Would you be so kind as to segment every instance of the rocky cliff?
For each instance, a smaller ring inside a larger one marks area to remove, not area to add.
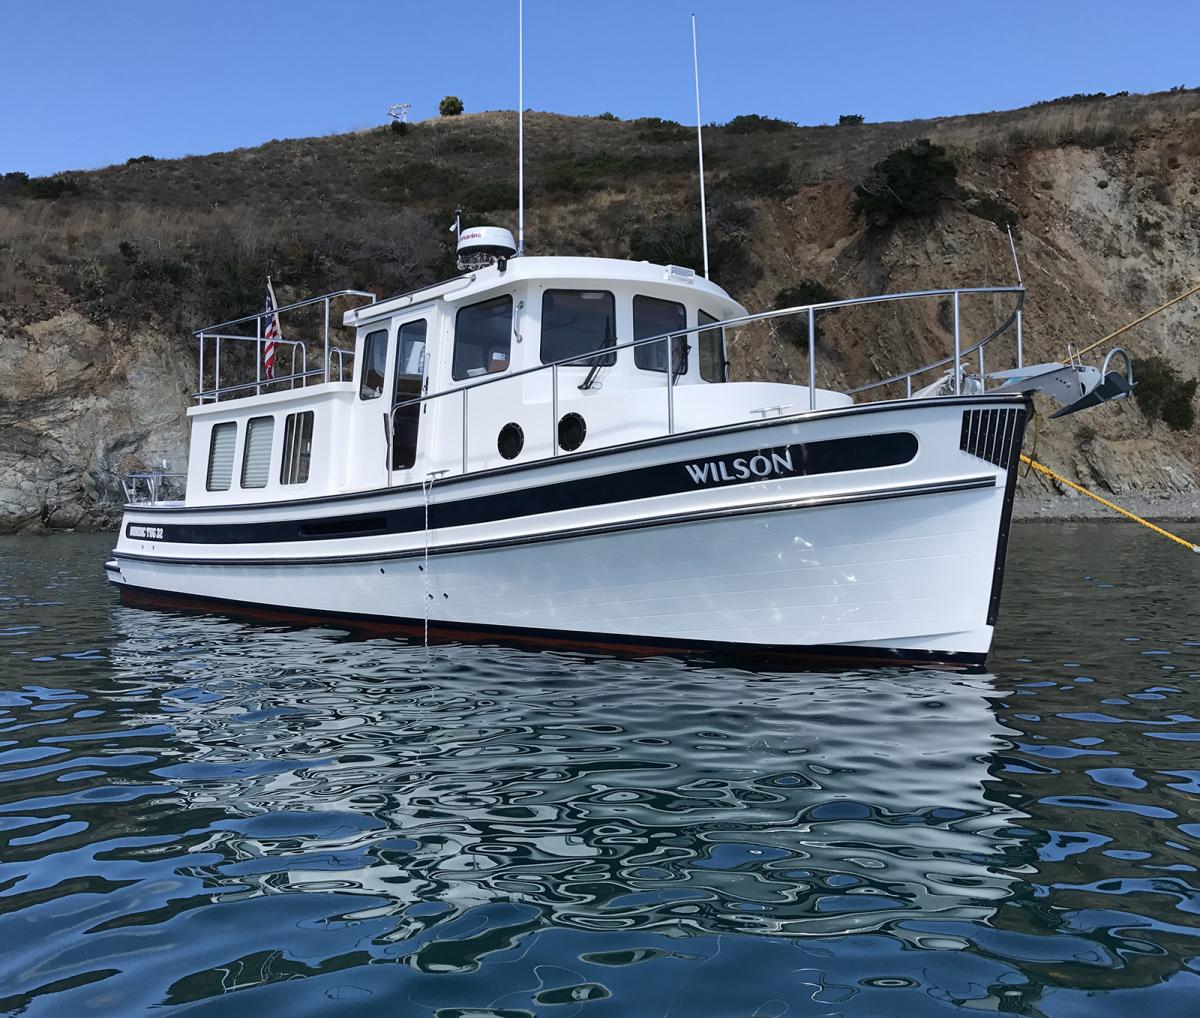
[[[473,221],[510,225],[515,217],[513,113],[488,113],[331,137],[271,143],[256,149],[171,161],[136,159],[124,166],[31,181],[10,172],[0,181],[0,530],[107,526],[120,503],[120,473],[164,461],[181,470],[186,457],[186,407],[195,382],[193,328],[259,306],[263,275],[273,273],[281,300],[351,286],[391,293],[438,278],[449,270],[451,209],[462,203]],[[1008,284],[1015,279],[1008,239],[997,224],[1014,221],[1026,286],[1026,357],[1059,360],[1068,341],[1085,344],[1181,291],[1200,275],[1200,91],[1149,96],[1081,97],[1008,112],[907,123],[804,127],[748,116],[706,131],[715,278],[752,310],[773,306],[782,290],[804,279],[840,296],[944,286]],[[699,248],[690,132],[670,122],[533,115],[527,119],[528,249],[536,253],[593,254],[695,263]],[[1086,484],[1119,494],[1196,494],[1200,455],[1193,431],[1174,431],[1129,401],[1037,427],[1038,458]],[[931,306],[888,316],[857,311],[822,323],[819,374],[823,384],[877,378],[948,351],[946,308]],[[927,211],[872,226],[856,206],[856,195],[888,154],[923,137],[943,147],[957,169],[957,185]],[[1136,356],[1162,356],[1186,379],[1200,374],[1200,297],[1171,309],[1124,338]],[[734,377],[805,378],[804,356],[782,327],[739,333],[731,349]],[[1036,475],[1021,482],[1026,495],[1046,496],[1050,491]],[[998,307],[969,310],[968,332]]]

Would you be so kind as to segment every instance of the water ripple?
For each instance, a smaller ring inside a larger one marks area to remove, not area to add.
[[[1200,980],[1199,774],[1180,753],[1199,736],[1200,641],[1167,566],[1140,544],[1114,585],[1093,580],[1119,558],[1096,562],[1097,529],[1027,527],[1019,534],[993,675],[895,671],[775,674],[680,662],[462,647],[424,648],[316,629],[298,630],[120,608],[102,582],[103,539],[5,540],[0,554],[0,1012],[133,1014],[172,1007],[193,1014],[650,1015],[945,1014],[968,1008],[1027,1014],[1185,1013]],[[1091,554],[1089,578],[1047,592],[1041,569],[1071,577]],[[1152,590],[1129,613],[1128,590]]]

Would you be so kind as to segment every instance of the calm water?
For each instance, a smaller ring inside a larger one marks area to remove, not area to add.
[[[469,647],[424,648],[325,630],[295,630],[121,608],[102,579],[110,537],[0,539],[0,1013],[134,1015],[631,1016],[943,1015],[967,1009],[1035,1016],[1200,1014],[1200,624],[1196,612],[1199,559],[1132,526],[1098,524],[1018,527],[991,674],[967,676],[939,672],[755,673],[665,659],[638,661]]]

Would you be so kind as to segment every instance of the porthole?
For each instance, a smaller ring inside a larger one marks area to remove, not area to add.
[[[517,423],[509,422],[500,430],[497,443],[498,450],[501,456],[507,460],[515,459],[523,449],[524,440],[523,431]]]
[[[562,417],[558,424],[558,441],[561,448],[565,451],[574,451],[582,445],[586,435],[586,422],[580,414],[573,412],[569,412]]]

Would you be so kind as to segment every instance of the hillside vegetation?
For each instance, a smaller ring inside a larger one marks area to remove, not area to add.
[[[116,472],[144,463],[184,463],[188,393],[195,383],[191,330],[259,307],[268,271],[282,300],[348,287],[395,293],[452,274],[452,210],[461,204],[468,222],[515,226],[515,113],[495,112],[433,119],[400,132],[385,128],[176,160],[132,159],[125,165],[31,180],[13,172],[0,177],[0,492],[0,525],[15,528],[103,524],[117,500]],[[1014,225],[1027,287],[1027,356],[1060,359],[1067,341],[1085,344],[1185,288],[1200,270],[1200,92],[1179,91],[1152,96],[1078,97],[1016,111],[901,123],[802,127],[751,115],[705,130],[713,277],[751,310],[773,307],[788,291],[848,296],[892,290],[1012,283],[1015,275],[1004,225]],[[643,258],[700,267],[693,129],[653,118],[633,121],[536,113],[527,116],[528,252]],[[1093,410],[1082,442],[1071,419],[1039,429],[1040,457],[1080,480],[1110,491],[1194,491],[1200,462],[1194,433],[1154,418],[1160,405],[1177,425],[1200,370],[1197,303],[1183,304],[1126,338],[1135,355],[1154,360],[1168,396]],[[870,380],[947,352],[947,309],[932,306],[887,313],[859,311],[821,321],[820,380],[828,385]],[[807,371],[796,331],[785,324],[739,333],[731,348],[734,376],[803,380]],[[998,305],[968,310],[968,333],[1000,309]]]

